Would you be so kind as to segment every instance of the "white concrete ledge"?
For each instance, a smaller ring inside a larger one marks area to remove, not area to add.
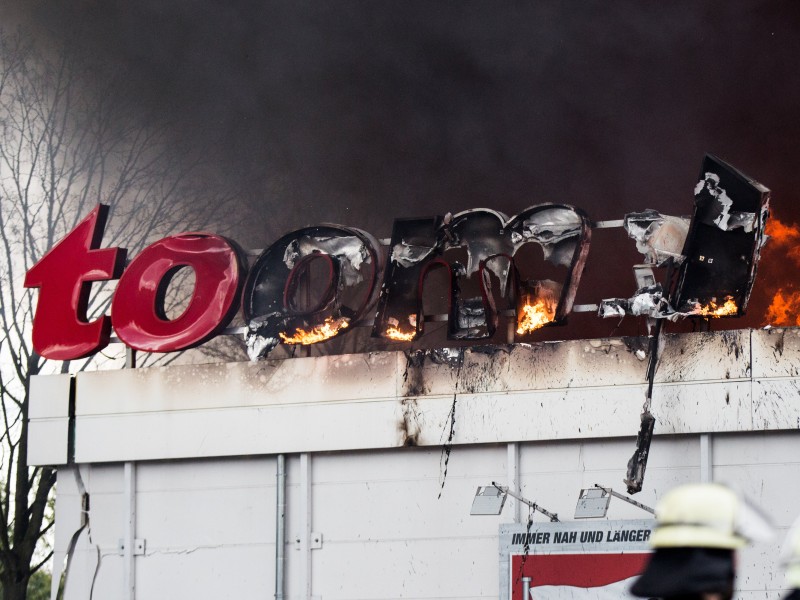
[[[81,373],[76,380],[75,461],[83,463],[388,448],[407,445],[436,446],[446,441],[450,426],[449,416],[456,397],[455,444],[472,444],[635,436],[646,391],[645,339],[613,339],[496,347],[489,352],[474,348],[465,350],[460,367],[456,356],[417,356],[411,361],[402,351],[273,361]],[[800,428],[800,335],[796,329],[762,331],[732,331],[669,336],[657,370],[652,410],[657,419],[656,435],[791,429]],[[56,416],[43,409],[47,386],[36,385],[32,400],[32,464],[61,464],[66,456],[66,436],[48,437],[48,428],[63,428],[63,421],[49,422]]]
[[[30,383],[30,392],[28,442],[28,460],[30,465],[51,465],[64,464],[68,461],[70,402],[70,393],[71,377],[67,375],[32,376]]]

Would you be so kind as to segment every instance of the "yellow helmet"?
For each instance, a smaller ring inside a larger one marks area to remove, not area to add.
[[[789,530],[781,553],[783,561],[786,565],[786,580],[789,587],[795,589],[800,588],[800,518],[798,518]]]
[[[682,485],[668,492],[658,504],[656,508],[657,527],[651,538],[652,547],[659,548],[694,547],[733,550],[744,546],[751,541],[764,541],[771,538],[772,529],[767,519],[732,490],[723,485],[706,483]]]

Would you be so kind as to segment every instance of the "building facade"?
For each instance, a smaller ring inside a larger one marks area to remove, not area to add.
[[[580,490],[598,484],[623,491],[626,465],[633,451],[646,390],[647,344],[643,337],[413,352],[393,352],[110,371],[36,377],[32,380],[29,439],[31,464],[58,466],[54,572],[67,568],[66,599],[269,598],[329,600],[510,598],[507,559],[502,552],[501,528],[528,522],[528,507],[510,497],[498,516],[470,516],[475,489],[496,482],[572,522]],[[669,335],[658,362],[651,409],[657,420],[643,490],[634,499],[652,507],[669,488],[690,481],[718,481],[736,486],[768,514],[776,526],[776,540],[741,552],[737,598],[779,598],[784,584],[777,553],[785,531],[800,512],[800,374],[800,332],[795,328]],[[636,507],[613,499],[604,520],[643,520],[650,516]],[[534,512],[534,524],[548,519]]]

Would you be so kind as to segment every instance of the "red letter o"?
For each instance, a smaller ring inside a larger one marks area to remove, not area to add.
[[[112,303],[111,319],[119,339],[132,348],[149,352],[166,352],[182,350],[198,345],[211,338],[225,327],[236,312],[242,280],[242,262],[237,248],[223,237],[204,233],[186,233],[162,239],[147,247],[133,260],[120,279]],[[164,314],[164,295],[171,277],[181,266],[194,269],[196,284],[187,308],[178,318],[169,321]]]

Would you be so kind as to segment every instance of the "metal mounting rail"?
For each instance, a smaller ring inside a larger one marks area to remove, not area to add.
[[[502,492],[511,496],[535,510],[540,512],[549,518],[551,522],[560,522],[557,514],[548,511],[539,505],[526,499],[512,491],[506,486],[500,485],[492,481],[492,485]]]
[[[613,496],[640,508],[652,514],[655,514],[655,510],[628,497],[619,493],[615,492],[613,489],[599,485],[600,484],[594,484],[594,487],[601,489],[605,492]]]

